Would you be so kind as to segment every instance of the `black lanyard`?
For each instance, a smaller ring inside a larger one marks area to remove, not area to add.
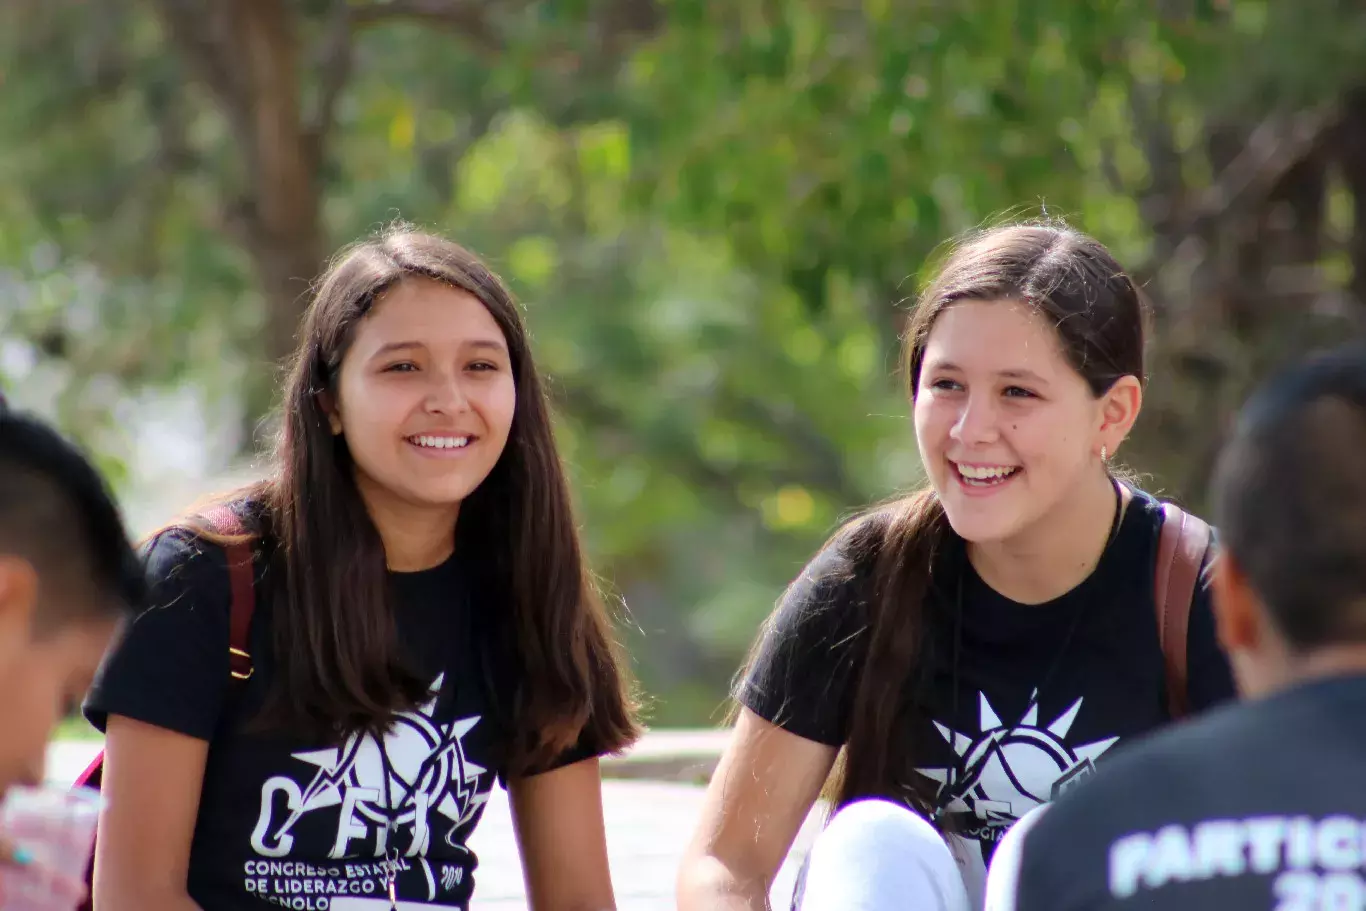
[[[958,723],[959,711],[959,673],[964,605],[963,591],[967,557],[965,547],[956,577],[953,650],[952,655],[951,711],[954,725]],[[1019,721],[1010,726],[1000,740],[1007,740],[1038,705],[1041,695],[1051,682],[1069,649],[1085,611],[1085,604],[1079,599],[1066,634]],[[956,776],[957,762],[949,764],[946,781],[936,797],[933,813],[933,819],[941,819],[947,812],[948,804],[961,795],[954,792],[960,780]],[[1119,482],[1111,479],[1116,497],[1116,509],[1101,558],[1117,536],[1125,505]],[[963,781],[972,781],[975,769],[964,769]],[[988,762],[990,755],[985,753],[977,764]]]

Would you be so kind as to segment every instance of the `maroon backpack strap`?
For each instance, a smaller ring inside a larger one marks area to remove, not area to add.
[[[1155,584],[1155,601],[1160,645],[1164,656],[1169,712],[1173,719],[1182,718],[1188,711],[1187,635],[1191,605],[1203,562],[1212,538],[1210,526],[1202,520],[1185,512],[1173,504],[1163,503],[1164,521],[1160,531]]]
[[[250,628],[255,605],[253,550],[248,541],[238,540],[225,545],[230,584],[230,671],[233,679],[244,681],[252,676],[253,666],[250,655]],[[247,532],[240,518],[230,507],[223,505],[211,509],[203,515],[209,527],[217,534],[233,537],[245,536]],[[73,785],[100,789],[102,785],[104,754],[102,749]],[[92,899],[94,858],[92,853],[85,870],[86,895],[77,907],[77,911],[92,911]]]
[[[250,653],[250,630],[255,604],[253,552],[249,542],[235,541],[225,545],[231,595],[229,645],[231,674],[234,679],[243,680],[250,678],[254,670]],[[226,536],[246,535],[246,529],[237,513],[224,504],[205,512],[205,518],[214,532]]]

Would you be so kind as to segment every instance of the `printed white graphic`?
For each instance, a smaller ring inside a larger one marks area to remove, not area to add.
[[[328,860],[366,857],[374,860],[367,864],[334,865],[326,869],[270,870],[299,882],[248,881],[247,889],[274,901],[272,893],[302,891],[326,895],[369,895],[384,880],[390,865],[383,857],[424,858],[430,849],[433,824],[444,818],[450,825],[439,825],[437,835],[457,847],[456,833],[477,815],[489,796],[491,785],[483,777],[488,770],[467,758],[463,738],[479,723],[479,715],[438,723],[434,717],[443,675],[432,681],[429,700],[412,712],[401,713],[381,739],[369,733],[352,734],[340,747],[295,753],[292,758],[317,769],[311,776],[276,776],[263,783],[259,816],[250,841],[257,856],[272,858],[288,857],[295,844],[295,829],[304,818],[323,812],[321,818],[336,821],[330,844],[317,846]],[[461,883],[463,873],[457,865],[443,866],[440,885],[446,891]],[[425,860],[420,860],[430,894],[436,892],[437,882]],[[393,865],[399,873],[412,867],[402,858]]]
[[[1094,770],[1094,761],[1120,738],[1115,737],[1071,747],[1065,739],[1083,704],[1080,698],[1051,724],[1039,726],[1037,705],[1031,700],[1031,707],[1017,725],[1004,725],[984,694],[980,694],[980,734],[974,737],[955,731],[935,721],[935,727],[960,758],[954,768],[928,768],[916,770],[941,784],[940,795],[948,814],[967,814],[979,820],[977,827],[963,834],[980,841],[995,843],[1003,831],[1031,809],[1054,798]]]

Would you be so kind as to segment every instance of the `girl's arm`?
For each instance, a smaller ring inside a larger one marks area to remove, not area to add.
[[[840,543],[824,547],[790,586],[760,634],[756,651],[735,694],[741,708],[729,745],[711,779],[694,836],[684,856],[676,881],[679,911],[759,911],[768,907],[773,880],[824,784],[847,733],[847,720],[865,641],[863,613],[854,598],[863,570],[849,561]]]
[[[93,888],[94,906],[102,911],[199,911],[187,892],[188,865],[209,743],[199,739],[113,714],[108,717],[102,787],[106,801],[98,825]]]
[[[808,740],[763,720],[749,709],[743,709],[728,747],[708,787],[699,825],[682,861],[676,885],[679,911],[767,911],[773,880],[825,782],[837,754],[837,748]]]
[[[529,777],[510,780],[508,788],[514,826],[521,857],[531,911],[613,911],[616,907],[608,863],[598,759],[593,757]]]
[[[106,734],[102,789],[105,804],[98,826],[93,887],[94,907],[102,911],[196,911],[186,889],[189,860],[210,741],[221,719],[230,682],[230,587],[222,550],[179,530],[167,530],[154,538],[144,555],[152,589],[148,607],[136,618],[107,657],[84,704],[87,719]]]

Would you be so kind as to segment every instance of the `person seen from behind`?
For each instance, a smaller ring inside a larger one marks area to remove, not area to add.
[[[192,516],[157,535],[146,551],[154,605],[138,617],[100,675],[84,706],[90,722],[108,732],[104,788],[108,801],[97,840],[93,893],[98,911],[235,911],[309,903],[336,911],[469,907],[477,862],[468,844],[497,780],[508,788],[530,906],[537,911],[598,911],[615,907],[605,845],[598,756],[622,750],[639,736],[632,692],[608,614],[587,569],[543,389],[516,304],[501,281],[474,255],[444,238],[399,227],[343,251],[319,282],[303,321],[283,398],[282,432],[268,478],[225,501],[241,534],[224,533],[223,520]],[[227,547],[248,544],[254,602],[246,666],[229,650],[238,611]]]
[[[985,876],[998,840],[1021,815],[1081,781],[1124,742],[1160,728],[1182,710],[1200,712],[1233,695],[1228,661],[1217,644],[1206,591],[1188,594],[1188,639],[1178,655],[1188,671],[1183,693],[1168,688],[1155,581],[1166,512],[1156,498],[1120,478],[1111,465],[1141,412],[1145,379],[1145,303],[1130,277],[1099,241],[1052,223],[999,226],[959,244],[923,293],[905,336],[904,369],[927,486],[856,517],[839,530],[790,586],[764,628],[738,688],[739,720],[710,786],[699,826],[678,874],[678,900],[683,911],[767,908],[773,879],[822,789],[834,812],[811,849],[794,905],[804,911],[898,909],[962,911],[981,907]]]
[[[58,721],[76,711],[105,652],[131,614],[141,605],[146,591],[141,566],[109,488],[84,454],[43,421],[0,403],[0,798],[15,785],[39,785],[43,780],[47,747]],[[0,832],[0,897],[4,892],[5,864],[25,866],[34,862],[35,853]],[[78,896],[84,885],[73,880],[68,890]]]

